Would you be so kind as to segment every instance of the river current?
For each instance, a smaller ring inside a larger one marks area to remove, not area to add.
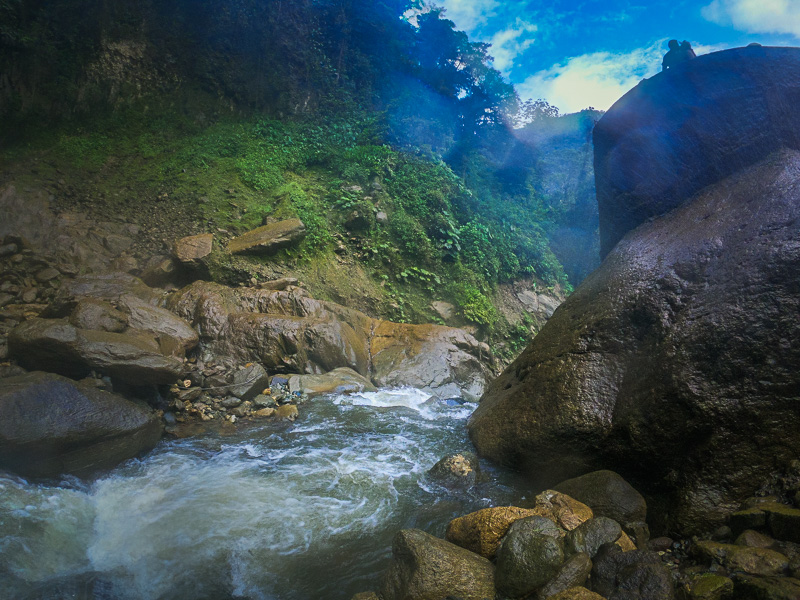
[[[464,423],[476,405],[433,399],[412,388],[354,395],[318,397],[301,405],[301,419],[293,423],[244,425],[232,436],[209,434],[184,440],[162,441],[153,451],[89,482],[75,479],[33,483],[0,471],[0,582],[0,598],[21,599],[97,598],[102,599],[348,599],[356,592],[377,589],[380,574],[389,564],[392,535],[400,528],[416,527],[441,537],[450,518],[481,508],[519,500],[507,475],[490,471],[484,482],[467,491],[451,491],[430,480],[424,473],[443,455],[470,449]]]

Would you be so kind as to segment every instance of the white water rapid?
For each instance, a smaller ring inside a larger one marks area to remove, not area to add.
[[[463,425],[474,407],[431,399],[417,390],[406,389],[313,399],[301,406],[301,418],[295,423],[248,425],[228,438],[210,434],[192,439],[162,442],[145,457],[128,462],[93,481],[28,482],[0,471],[0,582],[0,598],[27,599],[91,598],[106,599],[347,599],[356,592],[375,589],[389,559],[392,535],[400,528],[417,527],[440,536],[452,517],[511,499],[510,488],[497,482],[498,473],[469,492],[451,492],[428,480],[424,474],[442,455],[471,449]]]

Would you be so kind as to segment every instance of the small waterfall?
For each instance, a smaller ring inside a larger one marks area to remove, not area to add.
[[[53,484],[30,483],[9,474],[0,474],[0,579],[9,581],[10,598],[207,599],[237,598],[272,599],[348,598],[356,592],[375,588],[389,558],[392,535],[400,528],[417,527],[441,536],[450,518],[488,505],[512,501],[510,487],[498,482],[500,475],[468,492],[453,493],[427,480],[423,474],[443,455],[470,448],[463,425],[475,405],[456,405],[432,399],[417,390],[405,389],[313,399],[301,407],[302,419],[293,424],[246,425],[230,438],[213,435],[163,443],[142,459],[132,460],[92,482],[67,479]]]

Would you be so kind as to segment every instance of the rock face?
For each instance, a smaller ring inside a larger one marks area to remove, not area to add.
[[[257,228],[231,240],[228,245],[228,250],[233,254],[252,253],[271,254],[302,240],[306,234],[306,226],[298,219],[287,219]]]
[[[202,348],[219,359],[240,363],[258,362],[271,371],[305,374],[319,374],[346,367],[382,386],[411,385],[443,398],[462,396],[468,399],[477,399],[491,374],[485,364],[489,360],[488,348],[463,330],[435,325],[406,325],[372,319],[361,312],[332,303],[309,298],[306,294],[293,291],[244,288],[233,289],[214,283],[198,281],[176,293],[169,302],[173,311],[193,324],[200,333]]]
[[[600,217],[601,256],[605,256],[625,234],[647,220],[666,213],[687,200],[700,190],[761,160],[769,154],[783,148],[800,149],[800,117],[796,109],[800,96],[800,49],[757,46],[707,54],[643,81],[619,100],[601,119],[594,130],[596,184]]]
[[[4,379],[0,391],[0,465],[23,475],[46,477],[67,473],[83,476],[100,469],[110,468],[121,462],[153,447],[161,436],[161,421],[150,411],[119,396],[71,381],[57,375],[35,372]]]
[[[774,470],[800,454],[800,414],[796,409],[800,356],[800,293],[800,247],[797,243],[797,215],[800,204],[800,153],[784,150],[708,188],[669,213],[630,232],[554,315],[527,349],[488,389],[469,423],[470,435],[482,455],[522,468],[536,470],[546,484],[598,468],[613,468],[648,496],[654,523],[688,532],[702,530],[720,522]],[[650,88],[647,101],[622,103],[623,110],[648,112],[650,104],[675,108],[670,86]],[[762,119],[762,98],[778,92],[763,89],[764,94],[737,100],[727,117],[736,120],[741,111]],[[659,152],[655,140],[640,136],[642,155]],[[725,109],[726,102],[711,107],[703,103],[691,109],[698,113]],[[717,162],[714,143],[703,161]],[[650,175],[635,166],[629,169],[644,181]]]

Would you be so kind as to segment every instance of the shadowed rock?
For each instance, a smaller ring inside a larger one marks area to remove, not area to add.
[[[67,473],[83,476],[100,469],[110,468],[121,462],[153,447],[161,436],[161,423],[152,411],[116,395],[52,374],[35,372],[4,379],[0,391],[0,465],[26,476],[47,477]]]
[[[672,212],[631,232],[558,310],[526,350],[488,389],[469,423],[470,435],[481,454],[520,468],[535,470],[545,484],[598,468],[612,468],[658,500],[650,517],[685,531],[702,530],[720,522],[776,468],[800,454],[800,413],[796,410],[800,357],[800,246],[797,242],[797,215],[800,208],[800,154],[786,150],[710,188]]]
[[[647,220],[664,214],[677,207],[703,188],[760,161],[781,148],[800,149],[800,48],[759,47],[733,49],[707,54],[643,81],[619,100],[600,120],[594,130],[595,172],[600,221],[601,256],[605,257],[625,234]]]

